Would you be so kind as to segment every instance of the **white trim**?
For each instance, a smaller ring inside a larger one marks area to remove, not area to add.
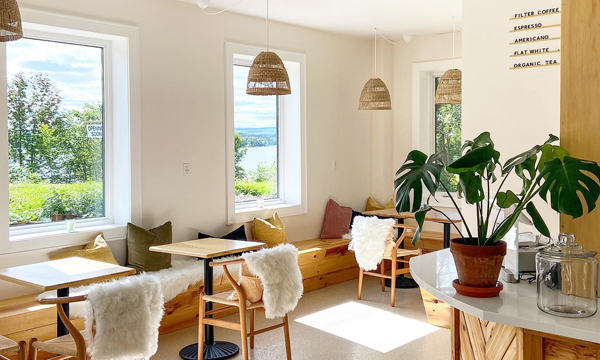
[[[279,130],[279,199],[265,201],[264,208],[257,208],[254,203],[235,205],[234,122],[233,75],[234,56],[244,58],[251,62],[265,48],[226,42],[225,51],[226,144],[227,221],[228,225],[249,221],[256,217],[269,217],[275,209],[283,217],[303,214],[307,213],[306,119],[306,56],[300,53],[278,50],[273,50],[282,58],[290,75],[292,91],[292,95],[280,97],[279,104],[280,117]],[[291,154],[299,154],[299,157],[290,158]]]
[[[105,160],[106,213],[104,218],[78,220],[76,233],[67,233],[64,229],[64,224],[34,225],[10,229],[7,221],[1,222],[0,232],[7,235],[0,237],[0,246],[0,254],[27,251],[38,249],[70,246],[82,244],[90,240],[90,233],[103,231],[110,240],[122,239],[125,235],[125,224],[130,221],[134,223],[141,223],[141,191],[140,106],[139,35],[138,28],[134,26],[54,13],[32,9],[21,8],[25,36],[36,38],[103,47],[105,60]],[[0,219],[8,219],[8,171],[3,169],[0,173],[6,184],[0,194],[0,206]],[[0,68],[0,97],[6,99],[6,67]],[[0,165],[4,169],[8,169],[8,151],[4,151],[0,156]],[[0,117],[7,119],[7,108],[5,100],[0,106]],[[6,122],[0,128],[0,137],[7,140],[7,128]],[[6,44],[0,44],[0,57],[6,58]],[[0,148],[8,148],[6,140],[1,140]]]

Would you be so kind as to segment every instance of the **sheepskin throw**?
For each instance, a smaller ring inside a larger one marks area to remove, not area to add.
[[[303,293],[303,280],[298,263],[298,251],[295,246],[288,244],[282,244],[273,248],[267,249],[263,249],[257,252],[246,253],[242,255],[250,272],[254,275],[259,277],[262,282],[264,288],[263,299],[265,310],[265,317],[271,319],[282,317],[296,308],[297,304]]]
[[[143,274],[138,276],[132,276],[116,281],[98,284],[87,290],[88,301],[86,301],[85,326],[86,338],[94,340],[88,341],[88,352],[93,360],[131,360],[148,359],[156,353],[158,345],[158,331],[164,310],[161,286],[157,279]],[[90,336],[95,319],[95,337]]]
[[[395,223],[394,219],[380,219],[376,217],[367,217],[357,216],[352,224],[351,235],[352,239],[348,248],[355,252],[355,257],[360,268],[367,271],[375,270],[383,258],[385,249],[385,244],[391,232]]]

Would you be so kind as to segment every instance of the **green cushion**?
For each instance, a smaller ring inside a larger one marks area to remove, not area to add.
[[[127,225],[128,265],[139,272],[143,271],[147,272],[152,271],[157,271],[171,267],[171,255],[162,253],[152,252],[148,249],[152,246],[164,245],[172,243],[172,225],[170,221],[158,227],[148,230],[129,223]]]

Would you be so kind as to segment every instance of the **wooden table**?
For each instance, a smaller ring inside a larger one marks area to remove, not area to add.
[[[0,269],[0,279],[35,289],[41,291],[46,291],[57,290],[57,297],[69,297],[69,287],[75,287],[99,281],[135,274],[137,272],[133,269],[112,264],[76,257],[2,269]],[[57,337],[68,335],[68,331],[57,314]],[[64,310],[67,316],[69,315],[69,304],[62,304]]]
[[[208,295],[213,295],[213,268],[209,266],[210,262],[214,259],[245,252],[258,250],[264,247],[265,243],[246,241],[241,241],[209,238],[204,239],[181,242],[165,245],[150,247],[150,251],[193,257],[204,260],[204,292]],[[205,325],[205,341],[203,359],[224,359],[233,356],[239,352],[239,347],[233,343],[214,340],[214,331],[213,326]],[[184,347],[180,352],[180,357],[186,360],[198,360],[198,343]],[[213,310],[213,306],[212,302],[206,302],[206,312]]]

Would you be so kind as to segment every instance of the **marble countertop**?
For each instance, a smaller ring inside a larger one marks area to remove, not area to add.
[[[448,249],[446,249],[417,257],[413,257],[410,261],[411,275],[420,286],[437,298],[460,310],[484,320],[496,322],[532,330],[596,343],[600,343],[600,313],[588,318],[577,319],[557,317],[545,313],[537,308],[537,292],[535,283],[530,284],[525,281],[515,284],[504,283],[504,288],[499,297],[486,299],[466,297],[458,294],[452,286],[452,281],[457,278],[454,261]]]

